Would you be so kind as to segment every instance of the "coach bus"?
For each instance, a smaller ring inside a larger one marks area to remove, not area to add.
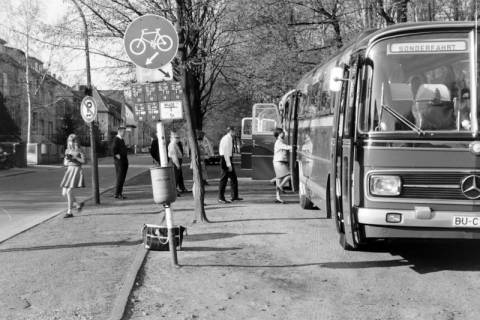
[[[400,238],[480,238],[480,144],[478,114],[478,34],[474,22],[454,22],[450,23],[432,23],[400,24],[380,30],[361,34],[354,43],[326,62],[317,66],[303,77],[288,98],[295,112],[283,112],[282,116],[291,128],[297,127],[297,161],[299,169],[299,191],[300,203],[303,208],[319,207],[334,216],[341,244],[346,249],[355,249],[373,239]]]
[[[252,137],[251,142],[252,146],[251,165],[252,163],[251,177],[255,180],[269,180],[274,177],[273,166],[273,151],[275,140],[273,135],[275,128],[279,126],[280,124],[279,114],[277,105],[270,103],[255,103],[252,108]]]

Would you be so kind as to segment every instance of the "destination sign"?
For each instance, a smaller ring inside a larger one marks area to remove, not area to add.
[[[451,40],[447,41],[429,41],[419,42],[397,43],[393,43],[389,44],[387,54],[425,54],[448,53],[452,53],[467,52],[467,48],[468,48],[466,40]]]

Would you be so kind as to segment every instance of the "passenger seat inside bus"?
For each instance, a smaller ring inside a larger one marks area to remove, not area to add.
[[[392,101],[391,106],[393,109],[406,118],[410,121],[413,121],[412,112],[413,96],[410,84],[406,83],[390,83],[390,93]],[[386,123],[385,122],[387,130],[391,131],[392,130],[398,131],[399,130],[409,130],[408,127],[398,120],[390,116],[389,119],[392,120]]]
[[[451,97],[450,91],[445,84],[423,84],[419,86],[415,99],[415,102],[412,110],[416,125],[423,130],[454,130],[455,128],[454,106]]]

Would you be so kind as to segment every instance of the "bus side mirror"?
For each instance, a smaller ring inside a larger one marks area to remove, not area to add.
[[[341,89],[343,80],[344,81],[348,81],[348,79],[343,78],[344,69],[341,67],[334,67],[331,71],[330,73],[329,90],[335,92],[339,92]]]

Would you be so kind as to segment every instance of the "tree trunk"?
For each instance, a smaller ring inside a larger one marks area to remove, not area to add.
[[[187,127],[187,132],[189,143],[191,147],[191,157],[192,161],[194,186],[192,191],[194,195],[195,207],[193,222],[197,222],[197,217],[202,222],[209,222],[204,209],[204,189],[202,173],[200,169],[200,159],[199,150],[196,138],[193,121],[192,107],[194,106],[195,100],[192,90],[196,85],[191,80],[193,77],[188,69],[187,60],[187,49],[185,46],[186,42],[184,31],[185,33],[185,4],[183,0],[176,0],[177,8],[177,18],[179,41],[179,48],[181,56],[181,75],[182,89],[184,93],[184,100],[186,104],[184,108]]]
[[[27,119],[28,123],[27,124],[27,145],[31,143],[32,131],[32,105],[31,100],[30,83],[29,58],[29,31],[27,28],[26,39],[26,44],[25,57],[26,65],[25,69],[26,85],[27,107],[28,105],[27,112],[28,112]]]
[[[396,13],[396,22],[399,23],[407,22],[408,20],[408,2],[411,0],[395,0],[392,4]]]
[[[194,131],[195,130],[202,130],[202,126],[203,118],[201,110],[201,96],[200,83],[197,78],[193,72],[188,72],[187,70],[187,74],[188,80],[190,93],[189,94],[191,105],[190,103],[191,109],[191,118]]]

